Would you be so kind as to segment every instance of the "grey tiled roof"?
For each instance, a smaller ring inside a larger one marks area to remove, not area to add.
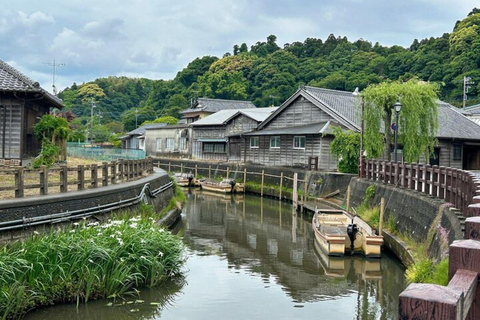
[[[314,134],[327,133],[331,133],[329,129],[331,122],[329,121],[327,122],[323,122],[300,126],[288,127],[277,129],[261,130],[243,134],[243,135],[248,136],[253,136],[276,135],[285,135]]]
[[[219,125],[223,125],[231,119],[235,117],[240,114],[242,114],[258,122],[264,121],[269,115],[278,108],[254,108],[256,109],[239,110],[235,109],[229,110],[222,110],[212,114],[206,117],[196,121],[191,124],[193,126]]]
[[[480,113],[480,104],[476,104],[478,105],[473,105],[465,108],[462,112],[463,113],[467,115],[479,115]]]
[[[142,135],[146,133],[146,129],[150,129],[161,128],[167,126],[167,123],[156,123],[152,124],[146,124],[131,131],[126,134],[126,136]]]
[[[40,87],[38,82],[35,82],[11,66],[4,62],[5,61],[0,60],[0,91],[7,92],[25,92],[40,93],[46,96],[47,100],[53,103],[57,107],[61,108],[63,105],[62,101],[48,92],[44,90]]]
[[[438,110],[438,123],[439,127],[437,133],[437,138],[450,138],[472,140],[480,140],[480,126],[476,123],[463,115],[462,116],[461,110],[448,104],[444,102],[439,101]]]
[[[359,129],[361,120],[360,114],[361,98],[350,92],[305,86],[304,90],[309,94],[344,120]]]
[[[172,125],[149,127],[144,128],[147,130],[164,129],[177,129],[186,128],[190,127],[186,124],[182,123],[178,123],[174,125]]]
[[[183,111],[183,114],[187,113],[196,112],[209,112],[214,113],[222,110],[233,109],[238,109],[257,108],[253,103],[249,101],[233,100],[213,99],[207,98],[198,98],[197,103],[193,107]]]

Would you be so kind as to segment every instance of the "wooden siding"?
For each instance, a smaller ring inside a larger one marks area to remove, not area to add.
[[[22,123],[21,119],[23,106],[18,101],[12,100],[2,100],[0,110],[0,158],[7,159],[21,159],[21,141]]]
[[[226,145],[225,153],[215,153],[213,152],[203,153],[202,146],[203,142],[195,141],[193,141],[192,148],[192,158],[195,159],[199,159],[213,161],[226,161],[228,160],[227,151],[228,153],[227,146]]]
[[[263,130],[274,129],[297,126],[305,125],[326,121],[334,120],[332,117],[304,98],[300,96],[273,119],[263,128]]]
[[[203,138],[225,138],[225,127],[223,126],[195,126],[197,127],[193,127],[193,139],[195,140]]]
[[[309,157],[319,157],[318,170],[337,170],[337,162],[331,154],[329,150],[330,143],[334,139],[331,137],[322,137],[319,135],[306,135],[305,144],[305,149],[293,149],[293,143],[294,135],[280,135],[280,148],[270,148],[270,136],[259,136],[259,148],[250,148],[250,142],[248,137],[241,146],[242,150],[241,155],[245,161],[257,164],[276,166],[286,166],[307,167]]]
[[[258,126],[258,122],[257,121],[245,116],[241,114],[230,120],[227,124],[225,129],[226,133],[226,135],[229,135],[237,133],[248,132],[252,131]]]

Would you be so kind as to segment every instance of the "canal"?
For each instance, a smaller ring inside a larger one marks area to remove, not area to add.
[[[188,258],[184,268],[184,277],[157,288],[141,290],[139,297],[128,297],[123,301],[92,301],[85,305],[60,305],[31,312],[24,318],[28,320],[93,319],[111,320],[138,319],[312,319],[390,319],[398,317],[398,296],[405,287],[404,268],[395,257],[387,253],[377,260],[367,260],[359,256],[333,259],[324,255],[315,248],[310,214],[294,214],[291,204],[249,195],[225,196],[204,193],[191,190],[181,218],[174,231],[183,237],[187,250]]]

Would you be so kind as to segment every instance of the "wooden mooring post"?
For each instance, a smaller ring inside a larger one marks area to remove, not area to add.
[[[262,170],[261,177],[261,195],[263,198],[264,184],[264,179],[265,175],[264,170]]]
[[[298,174],[296,173],[294,173],[293,182],[293,196],[292,194],[293,205],[295,209],[295,211],[298,207]]]
[[[281,172],[280,179],[280,183],[279,198],[280,202],[282,199],[283,183],[283,172]]]
[[[434,319],[438,320],[445,319],[480,319],[480,286],[477,285],[480,272],[480,217],[472,217],[466,219],[465,226],[465,234],[466,240],[457,240],[452,243],[449,248],[449,282],[448,286],[443,286],[431,284],[411,284],[400,294],[399,301],[399,318],[403,320],[412,319]],[[468,207],[469,214],[477,212],[480,208],[477,204],[473,204]]]
[[[247,177],[247,170],[248,169],[244,168],[244,176],[243,180],[244,186],[244,193],[246,193],[246,189]]]

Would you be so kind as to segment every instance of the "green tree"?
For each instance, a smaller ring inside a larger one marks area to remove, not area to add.
[[[66,119],[62,117],[55,116],[48,114],[46,114],[41,117],[39,122],[35,125],[34,130],[35,135],[42,141],[42,149],[40,154],[34,162],[34,166],[37,167],[41,165],[51,166],[55,161],[62,160],[66,160],[66,144],[70,131],[69,125]]]
[[[339,161],[338,166],[338,171],[345,173],[358,173],[358,169],[360,152],[360,134],[353,131],[352,130],[344,131],[339,127],[336,127],[332,130],[335,137],[330,145],[330,149],[332,153],[336,156]]]
[[[391,160],[390,153],[393,137],[390,127],[391,123],[395,121],[393,107],[397,99],[403,105],[400,113],[399,136],[399,141],[403,143],[403,153],[407,162],[415,162],[423,154],[427,159],[432,151],[438,126],[437,103],[437,97],[438,85],[420,81],[416,79],[412,79],[406,82],[397,81],[380,83],[367,87],[362,93],[365,105],[363,117],[365,121],[364,144],[368,157],[377,158],[383,153],[385,159]]]
[[[178,119],[174,117],[170,116],[163,116],[165,117],[160,117],[154,120],[150,121],[146,121],[141,124],[142,126],[146,124],[162,123],[166,123],[170,125],[174,125],[178,123]]]

